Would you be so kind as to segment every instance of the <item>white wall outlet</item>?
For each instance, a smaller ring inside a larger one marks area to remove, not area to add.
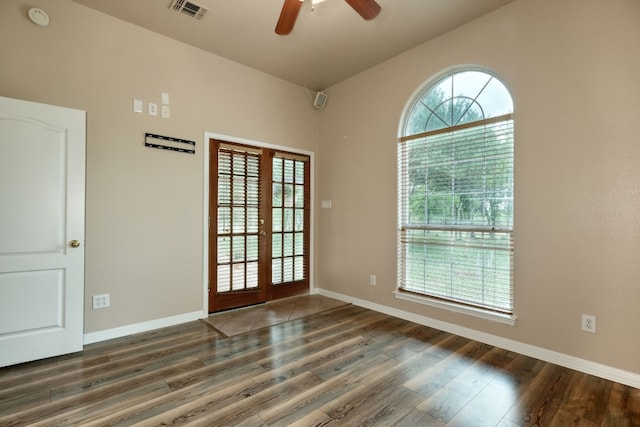
[[[99,295],[95,295],[91,298],[93,298],[93,309],[98,309],[105,308],[110,306],[110,294],[101,294]]]
[[[152,116],[157,116],[158,114],[158,105],[155,103],[148,103],[148,114]]]
[[[581,319],[582,319],[581,323],[583,332],[584,331],[594,333],[596,332],[596,318],[595,316],[583,314]]]
[[[369,284],[372,286],[376,286],[376,284],[377,280],[376,275],[370,275],[369,280]]]

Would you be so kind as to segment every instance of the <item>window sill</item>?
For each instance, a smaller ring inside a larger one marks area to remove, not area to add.
[[[452,312],[464,314],[513,326],[516,322],[517,318],[515,315],[504,314],[478,308],[471,307],[435,299],[427,296],[421,296],[398,291],[394,291],[395,298],[430,306],[447,310]]]

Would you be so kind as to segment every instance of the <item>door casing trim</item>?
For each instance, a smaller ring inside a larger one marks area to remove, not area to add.
[[[249,145],[276,150],[285,151],[309,156],[310,176],[310,198],[311,202],[310,217],[310,226],[309,245],[310,249],[309,258],[309,294],[315,293],[314,276],[314,253],[315,201],[314,152],[286,146],[273,144],[244,138],[220,134],[214,132],[204,131],[203,148],[204,152],[203,159],[203,237],[203,279],[202,310],[203,316],[207,317],[209,312],[208,301],[208,290],[209,286],[208,282],[209,268],[209,235],[208,231],[209,225],[209,173],[210,175],[209,160],[210,153],[209,146],[209,139],[215,139],[235,143]]]

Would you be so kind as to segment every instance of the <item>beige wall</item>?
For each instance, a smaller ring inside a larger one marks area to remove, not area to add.
[[[2,0],[0,4],[0,96],[18,98],[87,110],[87,174],[85,332],[89,333],[202,310],[203,280],[203,138],[206,131],[312,151],[317,149],[319,114],[313,108],[302,88],[128,24],[66,0]],[[143,146],[145,131],[197,141],[196,156],[151,149]],[[169,120],[131,112],[133,97],[161,104],[161,92],[169,92],[172,116]],[[50,27],[40,28],[26,18],[27,9],[35,6],[45,9],[51,18]],[[111,293],[111,309],[91,310],[91,294]]]
[[[318,211],[319,241],[318,285],[328,290],[634,372],[640,373],[640,142],[638,133],[640,110],[640,2],[633,0],[520,0],[330,88],[328,106],[321,119],[321,165],[318,199],[332,199],[334,208]],[[479,64],[498,73],[511,90],[515,105],[516,168],[515,173],[515,309],[517,325],[509,326],[395,299],[392,294],[396,286],[396,140],[402,112],[416,90],[436,73],[459,64]],[[580,331],[581,313],[597,315],[597,334]],[[377,287],[369,286],[369,274],[377,274]]]

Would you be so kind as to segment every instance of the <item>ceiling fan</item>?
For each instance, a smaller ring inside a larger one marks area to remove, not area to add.
[[[279,19],[276,26],[275,31],[278,35],[286,35],[291,32],[295,24],[298,15],[303,3],[303,0],[285,0],[283,6]],[[374,18],[379,14],[381,7],[375,0],[345,0],[363,19],[370,20]],[[315,4],[317,1],[311,3]]]

